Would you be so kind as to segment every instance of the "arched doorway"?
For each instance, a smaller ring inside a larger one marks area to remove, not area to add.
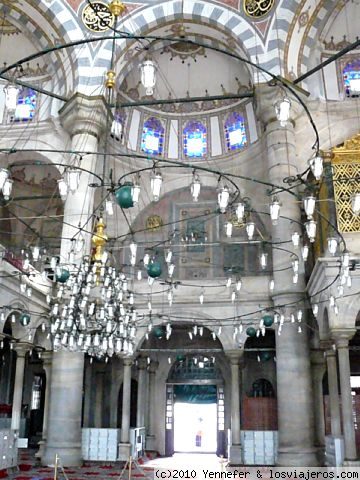
[[[216,363],[215,357],[210,357],[199,353],[195,355],[178,355],[178,356],[169,373],[166,389],[166,454],[171,455],[176,452],[185,453],[215,453],[219,455],[225,455],[224,402],[224,384],[221,372]]]

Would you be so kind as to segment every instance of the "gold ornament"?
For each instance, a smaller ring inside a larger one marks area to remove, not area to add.
[[[146,221],[146,229],[152,231],[156,231],[160,229],[163,225],[163,221],[161,217],[158,215],[151,215],[153,216],[149,216]]]
[[[274,6],[275,0],[243,0],[243,7],[246,14],[250,17],[257,19],[262,17],[266,15],[272,8]]]
[[[103,255],[104,251],[103,248],[106,243],[107,243],[108,237],[105,233],[104,231],[106,227],[106,226],[102,218],[100,218],[97,223],[95,227],[95,232],[93,236],[92,237],[92,242],[95,248],[95,250],[93,253],[92,258],[94,262],[100,263],[102,260]]]
[[[108,7],[112,14],[116,17],[120,16],[124,14],[126,10],[126,7],[124,3],[123,3],[119,0],[112,0],[109,5]]]
[[[111,89],[115,87],[116,81],[116,75],[115,71],[111,70],[109,70],[106,74],[106,76],[105,87]]]

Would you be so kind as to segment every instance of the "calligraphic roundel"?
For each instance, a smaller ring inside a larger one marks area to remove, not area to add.
[[[105,3],[100,1],[97,1],[85,6],[82,12],[82,20],[85,26],[90,30],[94,32],[99,33],[106,31],[114,25],[115,18]]]
[[[264,16],[271,10],[275,3],[275,0],[243,0],[243,7],[246,15],[255,19],[260,18]]]

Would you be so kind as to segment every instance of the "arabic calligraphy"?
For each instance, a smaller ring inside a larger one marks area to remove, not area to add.
[[[82,20],[85,26],[90,30],[97,33],[106,31],[113,26],[115,18],[111,12],[106,4],[100,1],[92,2],[92,3],[85,6],[82,12]]]
[[[243,0],[243,5],[245,13],[249,16],[253,18],[260,18],[267,14],[272,8],[275,2],[275,0]]]

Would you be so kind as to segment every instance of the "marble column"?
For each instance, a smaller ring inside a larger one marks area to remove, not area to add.
[[[95,404],[94,427],[96,428],[102,428],[102,421],[103,401],[104,381],[105,371],[96,371],[95,378],[96,385],[95,394]]]
[[[81,422],[82,400],[83,377],[84,365],[84,354],[64,351],[58,351],[53,353],[53,359],[50,392],[50,400],[47,433],[47,440],[42,460],[42,465],[53,465],[56,453],[58,453],[62,466],[78,466],[82,464],[81,445]]]
[[[148,430],[146,438],[146,449],[152,451],[157,450],[155,430],[156,422],[156,372],[160,363],[156,361],[151,361],[148,369],[149,375],[148,383],[149,387],[148,392],[149,392],[148,399],[149,405],[148,426]]]
[[[123,358],[123,387],[122,410],[121,435],[120,439],[119,450],[119,460],[125,461],[129,458],[131,450],[130,441],[130,420],[131,398],[131,372],[133,360],[130,358]]]
[[[43,369],[46,375],[46,385],[44,407],[43,420],[42,435],[42,439],[39,443],[39,450],[36,455],[40,459],[43,455],[47,437],[48,419],[49,410],[50,394],[51,375],[52,369],[52,361],[53,351],[47,351],[43,352],[42,351]]]
[[[326,364],[324,355],[324,351],[320,349],[318,350],[313,349],[311,352],[311,364],[312,380],[314,404],[315,434],[315,445],[318,450],[318,457],[320,465],[324,463],[325,433],[324,405],[323,392],[323,379],[326,369]]]
[[[293,246],[290,239],[294,229],[294,224],[290,219],[301,224],[301,212],[298,198],[283,191],[278,191],[277,198],[281,205],[280,218],[272,224],[271,231],[272,241],[273,275],[275,286],[272,296],[274,305],[296,305],[296,307],[287,307],[282,310],[286,320],[280,335],[276,335],[278,423],[278,437],[279,441],[277,465],[282,466],[318,466],[316,451],[314,444],[314,420],[310,363],[307,327],[303,325],[302,332],[298,334],[298,325],[290,322],[290,315],[294,313],[294,308],[301,308],[306,285],[303,265],[299,261],[298,281],[294,283],[291,262],[301,256],[300,250]],[[278,98],[279,91],[276,87],[260,86],[256,88],[258,112],[265,128],[266,154],[268,170],[267,177],[268,181],[277,186],[284,186],[284,178],[295,176],[299,173],[296,149],[294,119],[303,112],[295,100],[291,97],[291,117],[285,126],[281,126],[275,115],[274,104]],[[288,253],[278,249],[277,244],[285,241]],[[303,324],[306,324],[306,312],[304,308]],[[264,197],[264,202],[271,202],[271,197]]]
[[[229,462],[233,465],[238,465],[242,463],[242,454],[240,430],[240,379],[239,366],[243,352],[239,350],[234,352],[227,352],[226,354],[230,361],[231,375],[231,440]]]
[[[25,358],[26,354],[29,350],[29,344],[19,343],[14,343],[14,349],[17,355],[16,363],[15,378],[12,408],[11,429],[19,432],[20,428],[21,412],[22,406],[23,386],[24,380],[25,362]]]
[[[55,454],[60,455],[62,466],[77,466],[82,464],[81,445],[81,426],[83,383],[84,354],[64,351],[54,353],[53,372],[51,384],[48,438],[42,461],[44,465],[54,463]],[[78,151],[97,152],[100,137],[106,126],[106,119],[110,113],[103,97],[98,96],[90,97],[77,93],[66,103],[59,113],[61,123],[71,136],[71,151]],[[71,239],[79,237],[79,225],[83,226],[93,212],[95,189],[89,186],[96,181],[96,177],[82,170],[80,177],[78,189],[73,193],[69,193],[65,203],[60,258],[60,263],[66,266],[69,262],[69,254],[72,247]],[[90,253],[92,224],[89,222],[82,233],[84,240],[84,249],[75,254],[74,263],[79,263],[83,255]],[[96,171],[97,154],[83,155],[80,165],[81,168],[94,172]],[[64,164],[77,165],[78,157],[64,158]]]
[[[355,330],[343,330],[332,334],[335,340],[338,353],[339,371],[340,380],[342,413],[343,431],[345,451],[345,461],[353,461],[357,459],[353,410],[353,403],[351,391],[350,376],[350,371],[349,350],[348,343],[355,333]]]
[[[336,352],[332,348],[328,348],[326,352],[326,358],[328,378],[329,398],[330,413],[331,429],[331,435],[338,438],[341,436],[340,404],[339,401],[338,380],[337,367],[336,356]]]
[[[138,384],[137,407],[137,418],[136,423],[137,427],[145,427],[145,419],[146,397],[146,384],[147,370],[146,372],[147,364],[147,359],[144,357],[140,357],[137,359],[138,377]]]

